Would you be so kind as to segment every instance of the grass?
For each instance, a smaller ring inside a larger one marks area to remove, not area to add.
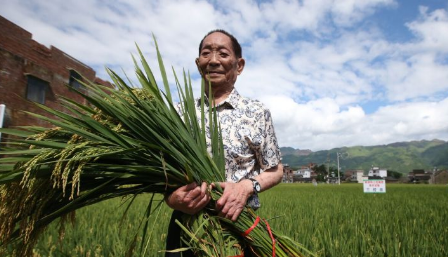
[[[430,257],[447,256],[448,234],[448,186],[416,185],[387,185],[387,194],[363,194],[361,184],[323,185],[314,186],[306,184],[282,184],[261,194],[262,206],[258,212],[261,217],[268,218],[271,225],[277,231],[294,239],[322,256],[328,257],[349,256],[354,257],[379,256],[426,256]],[[56,224],[51,225],[34,249],[35,256],[123,256],[135,235],[131,234],[140,223],[142,216],[141,208],[146,208],[150,195],[143,195],[138,197],[122,222],[120,220],[125,207],[120,200],[115,199],[84,208],[77,212],[77,225],[73,227],[67,225],[65,237],[62,243],[58,243],[58,233]],[[163,205],[159,213],[151,217],[156,223],[151,220],[150,239],[147,245],[150,250],[149,256],[164,256],[160,251],[164,247],[167,228],[171,211]]]

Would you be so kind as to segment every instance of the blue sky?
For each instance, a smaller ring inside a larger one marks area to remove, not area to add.
[[[205,1],[201,0],[113,1],[1,0],[0,14],[33,34],[35,40],[47,46],[53,45],[95,69],[99,77],[107,78],[104,66],[133,75],[131,53],[135,53],[135,42],[143,49],[152,66],[157,69],[151,33],[156,35],[166,66],[172,66],[179,74],[183,68],[191,72],[193,81],[197,88],[201,84],[193,61],[198,53],[198,43],[207,32],[216,28],[223,28],[236,36],[242,45],[246,66],[236,85],[240,93],[264,102],[271,110],[280,145],[303,149],[319,150],[345,146],[386,144],[401,141],[442,139],[448,141],[448,1],[434,0],[419,1],[413,0],[273,0],[255,1],[249,0]]]

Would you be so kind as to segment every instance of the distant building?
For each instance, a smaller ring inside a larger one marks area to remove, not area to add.
[[[358,183],[365,183],[362,181],[367,180],[368,180],[368,176],[364,175],[364,171],[358,171],[356,174],[356,178]]]
[[[387,176],[387,170],[383,169],[381,169],[378,167],[373,167],[369,170],[368,175],[368,177],[371,178],[386,178]]]
[[[444,170],[440,171],[437,170],[434,175],[433,183],[436,184],[448,184],[448,170]]]
[[[315,163],[310,162],[310,163],[307,164],[309,165],[303,166],[302,165],[301,169],[307,168],[313,170],[313,168],[317,166],[317,164]]]
[[[362,170],[346,170],[344,174],[343,180],[349,182],[355,182],[362,183],[362,177],[364,173],[364,171]],[[364,178],[367,179],[367,178],[368,177]]]
[[[294,172],[294,176],[296,176],[304,178],[311,178],[311,174],[312,170],[308,169],[302,169],[298,170]]]
[[[23,112],[24,111],[50,116],[49,114],[36,106],[33,102],[41,104],[56,110],[64,111],[58,102],[58,96],[62,96],[80,103],[85,103],[85,99],[66,86],[69,85],[80,90],[84,90],[83,85],[77,81],[86,79],[95,83],[112,87],[111,84],[96,77],[96,73],[93,69],[53,46],[48,48],[32,39],[32,34],[4,18],[0,15],[0,103],[6,106],[4,116],[3,127],[25,126],[34,125],[47,127],[52,126],[40,119]]]
[[[303,168],[293,172],[293,181],[296,182],[311,182],[312,180],[317,178],[317,174],[310,168]]]
[[[414,169],[412,172],[409,172],[408,177],[408,182],[415,183],[419,183],[440,184],[448,184],[448,170],[440,170],[435,167],[433,170]]]
[[[290,168],[288,164],[283,164],[283,177],[282,182],[287,183],[292,183],[293,181],[293,172]]]
[[[431,179],[432,173],[433,172],[428,172],[422,169],[413,169],[408,175],[409,182],[416,183],[429,183]]]

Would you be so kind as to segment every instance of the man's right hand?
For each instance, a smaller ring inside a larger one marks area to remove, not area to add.
[[[167,205],[173,209],[192,215],[197,213],[205,207],[211,199],[207,189],[207,185],[204,181],[200,187],[194,181],[193,183],[183,186],[177,189],[170,195],[165,198]]]

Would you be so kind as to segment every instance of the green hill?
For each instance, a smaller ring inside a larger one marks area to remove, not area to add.
[[[332,166],[337,166],[337,152],[342,153],[342,157],[339,159],[341,170],[346,170],[359,169],[368,170],[374,166],[403,173],[407,173],[415,169],[421,169],[430,170],[434,167],[445,170],[448,166],[448,142],[440,140],[431,140],[433,141],[421,140],[423,141],[400,142],[386,145],[370,146],[359,146],[338,148],[313,152],[309,150],[300,150],[289,147],[282,147],[283,163],[287,163],[294,169],[307,164],[312,163],[323,164],[328,163]]]

